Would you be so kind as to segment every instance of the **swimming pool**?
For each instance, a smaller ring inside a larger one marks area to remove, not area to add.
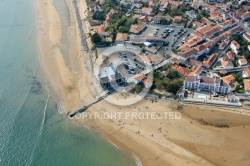
[[[197,99],[198,98],[201,98],[206,99],[208,97],[204,94],[196,94]]]

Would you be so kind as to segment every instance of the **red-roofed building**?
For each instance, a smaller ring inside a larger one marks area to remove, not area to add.
[[[194,27],[197,28],[202,27],[204,24],[200,22],[196,21],[194,21],[193,24]]]
[[[101,36],[102,36],[106,37],[110,35],[108,32],[105,32],[105,27],[103,26],[99,26],[95,28],[95,32]]]
[[[201,44],[202,45],[198,45],[195,47],[193,48],[196,49],[198,53],[196,57],[194,58],[197,58],[202,55],[209,52],[209,47],[208,49],[205,45]]]
[[[153,15],[153,9],[151,8],[144,7],[141,9],[141,13],[147,15]]]
[[[133,78],[134,83],[137,84],[141,82],[145,77],[145,75],[141,73],[134,75]]]
[[[152,59],[146,56],[144,56],[137,54],[136,56],[137,60],[142,62],[146,64],[151,66],[153,63],[153,61],[151,60]]]
[[[208,68],[210,67],[215,60],[217,56],[214,54],[212,54],[208,59],[203,61],[203,65]]]
[[[222,59],[221,57],[221,63],[224,69],[232,69],[234,66],[232,62],[230,62],[232,61],[228,59],[223,57]]]
[[[224,41],[222,41],[219,45],[219,49],[222,50],[224,49],[227,43]]]
[[[116,38],[116,42],[123,42],[128,40],[128,34],[126,33],[117,33]]]
[[[174,20],[176,23],[181,23],[182,19],[182,16],[176,16],[175,15]]]
[[[150,1],[149,3],[149,7],[155,7],[155,5],[156,5],[154,1]]]
[[[149,19],[147,15],[143,15],[145,16],[142,16],[138,19],[142,22],[149,22]]]
[[[238,62],[240,66],[248,65],[247,64],[247,60],[244,58],[240,58],[242,59],[238,59]]]
[[[138,34],[144,30],[146,28],[146,24],[142,22],[140,22],[137,24],[131,25],[129,32],[131,33]]]
[[[227,53],[227,57],[231,60],[234,60],[235,59],[235,55],[232,51],[228,51]]]
[[[189,70],[188,69],[181,66],[174,65],[173,67],[172,65],[172,69],[177,71],[180,75],[187,76],[189,74]]]
[[[197,65],[202,66],[202,62],[199,61],[195,59],[190,58],[186,61],[188,62],[192,65],[196,65],[197,67]]]
[[[230,45],[231,48],[236,55],[240,52],[239,51],[240,46],[238,42],[234,40],[233,40]]]
[[[244,88],[246,92],[247,90],[248,94],[250,91],[250,79],[245,79],[243,80],[244,84]]]
[[[199,73],[201,73],[203,69],[202,66],[196,65],[194,65],[191,69],[191,73],[190,71],[189,76],[197,76],[201,74]]]
[[[110,14],[112,15],[120,13],[116,10],[117,9],[112,8],[109,13]]]
[[[235,81],[235,77],[232,75],[228,75],[223,77],[222,76],[222,80],[228,84],[228,85],[232,85]]]
[[[179,54],[181,59],[183,60],[187,60],[185,59],[196,57],[198,52],[196,52],[198,51],[193,48],[190,48],[184,51],[185,52],[180,52]]]

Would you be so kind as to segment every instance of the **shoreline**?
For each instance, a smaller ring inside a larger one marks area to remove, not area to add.
[[[235,121],[236,127],[230,129],[230,133],[227,130],[201,125],[197,119],[204,116],[202,112],[194,106],[185,106],[184,111],[186,112],[190,109],[194,109],[194,113],[186,115],[179,121],[162,121],[147,120],[121,119],[123,125],[119,121],[107,120],[90,120],[92,119],[75,120],[83,125],[87,126],[92,130],[100,132],[103,137],[110,141],[121,149],[137,156],[141,161],[142,165],[201,165],[225,165],[226,163],[220,158],[215,158],[213,152],[220,147],[220,153],[219,157],[224,156],[231,162],[233,153],[227,154],[229,144],[234,141],[241,141],[236,130],[240,128],[241,131],[248,132],[249,128],[241,128],[242,124]],[[84,62],[89,58],[83,52],[79,35],[79,31],[73,6],[71,0],[67,0],[68,5],[71,17],[71,28],[74,28],[75,34],[73,41],[76,45],[76,48],[71,48],[71,57],[79,67],[79,73],[72,72],[66,64],[59,47],[60,41],[62,36],[60,19],[53,3],[48,0],[43,0],[43,2],[37,0],[35,3],[39,12],[37,25],[38,33],[38,44],[41,56],[41,65],[46,75],[47,80],[55,92],[59,97],[65,111],[69,111],[78,108],[82,105],[93,101],[96,91],[93,85],[92,75]],[[172,107],[175,102],[161,101],[153,104],[144,100],[143,102],[132,105],[127,108],[113,105],[104,100],[89,108],[88,112],[105,112],[106,110],[113,112],[120,110],[129,112],[134,111],[173,111]],[[231,114],[227,117],[233,118],[237,117],[242,119],[247,126],[250,125],[249,118]],[[85,0],[80,2],[81,9],[80,14],[86,17],[86,13],[84,12],[87,8]],[[215,113],[219,120],[224,118],[224,113]],[[231,140],[227,140],[232,133],[236,134]],[[207,113],[212,120],[214,115],[210,114],[207,108]],[[243,149],[246,141],[244,139],[241,148]],[[139,134],[135,133],[138,129],[142,132]],[[244,160],[240,164],[244,164],[248,161]],[[248,148],[246,145],[244,156]],[[158,132],[159,127],[163,130]],[[206,147],[211,145],[211,149]],[[153,133],[154,137],[149,136]],[[210,120],[214,123],[217,121]],[[235,148],[232,144],[231,147]],[[199,149],[205,149],[205,151]]]

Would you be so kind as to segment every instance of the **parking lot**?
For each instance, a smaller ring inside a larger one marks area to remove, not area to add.
[[[147,24],[147,28],[143,31],[141,35],[144,36],[148,36],[148,35],[152,36],[153,35],[159,37],[163,37],[166,44],[167,42],[168,44],[168,45],[161,48],[162,49],[168,54],[170,54],[172,49],[177,49],[178,47],[178,46],[182,45],[183,40],[184,42],[183,38],[185,38],[193,32],[193,30],[188,28],[184,28],[181,26],[162,25],[157,24],[150,23],[152,24]],[[156,35],[154,35],[154,33],[156,29],[158,29]],[[170,34],[164,38],[164,34]],[[169,32],[165,33],[167,28]],[[180,33],[181,29],[184,33]],[[172,30],[171,33],[169,30]],[[179,35],[178,33],[179,31]]]
[[[130,52],[118,52],[113,54],[109,57],[109,61],[112,62],[117,69],[126,79],[131,77],[136,74],[141,73],[146,68],[145,64],[139,61],[135,60],[134,54]]]

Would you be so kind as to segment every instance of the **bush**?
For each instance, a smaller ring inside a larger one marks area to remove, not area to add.
[[[91,36],[92,41],[94,44],[98,44],[102,42],[102,37],[98,34],[96,33]]]

